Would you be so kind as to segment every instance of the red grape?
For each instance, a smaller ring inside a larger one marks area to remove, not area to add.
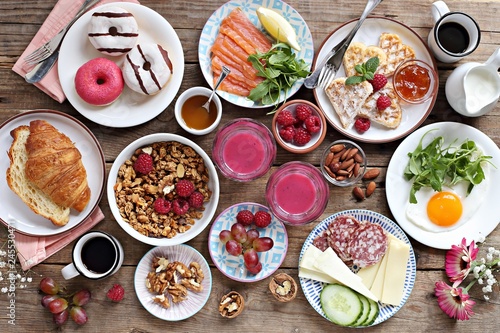
[[[246,251],[245,250],[244,257],[244,261],[246,269],[255,267],[259,262],[259,257],[256,251],[253,248]]]
[[[51,313],[56,314],[61,312],[68,308],[68,302],[63,298],[58,298],[52,301],[48,304],[48,308]]]
[[[230,240],[232,239],[232,236],[230,231],[228,230],[222,230],[219,235],[219,238],[222,243],[225,244]]]
[[[232,239],[233,240],[229,240],[225,245],[226,250],[230,255],[239,256],[242,252],[242,245],[236,241]]]
[[[69,312],[66,308],[65,310],[59,313],[53,314],[53,322],[57,325],[59,326],[64,324],[67,320],[69,315]]]
[[[49,303],[56,299],[60,298],[60,296],[56,295],[46,295],[42,297],[41,303],[43,307],[47,308]]]
[[[86,304],[90,301],[91,295],[90,291],[86,289],[83,289],[74,294],[73,299],[73,304],[74,304],[78,306],[82,306]]]
[[[88,319],[86,312],[82,307],[76,306],[74,307],[72,307],[70,311],[70,315],[74,322],[78,324],[78,325],[82,325],[86,323]]]
[[[253,248],[258,252],[264,252],[269,250],[273,247],[274,243],[272,239],[273,238],[267,237],[260,237],[262,238],[258,238],[253,241]]]
[[[253,244],[253,241],[259,237],[259,231],[256,229],[251,229],[247,230],[247,237],[246,241],[243,245],[244,249],[252,248]]]
[[[247,266],[247,271],[250,273],[255,275],[259,273],[262,269],[262,264],[260,261],[256,266],[249,268]]]
[[[50,295],[54,295],[58,293],[60,291],[59,286],[53,279],[49,277],[44,277],[40,282],[40,288],[42,291],[43,292]]]
[[[245,227],[240,223],[236,223],[231,226],[231,234],[233,239],[242,244],[246,241],[247,237],[247,233]]]

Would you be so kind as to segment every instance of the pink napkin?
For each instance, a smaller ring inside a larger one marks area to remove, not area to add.
[[[44,236],[40,237],[34,236],[30,236],[15,232],[16,247],[17,247],[19,261],[23,270],[27,270],[41,262],[60,250],[84,233],[93,227],[105,217],[99,207],[97,207],[91,215],[77,226],[70,230],[61,234],[50,236]]]
[[[39,30],[23,53],[15,64],[12,69],[24,78],[25,74],[33,69],[24,62],[24,58],[29,54],[49,40],[54,36],[76,15],[84,0],[59,0]],[[57,65],[57,60],[53,67],[41,81],[34,85],[54,99],[61,103],[66,99],[59,81]],[[138,3],[138,0],[101,0],[96,6],[112,2],[129,2]]]

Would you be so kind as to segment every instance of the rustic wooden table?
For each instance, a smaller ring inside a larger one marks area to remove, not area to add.
[[[100,204],[106,218],[94,228],[114,234],[124,246],[126,259],[118,273],[104,281],[93,281],[80,277],[64,282],[69,289],[84,287],[92,290],[93,300],[86,307],[89,317],[88,323],[81,327],[71,322],[65,324],[61,331],[102,332],[152,332],[173,331],[177,332],[242,331],[314,332],[329,331],[347,332],[322,318],[309,304],[301,290],[293,302],[283,304],[276,301],[268,291],[268,279],[249,284],[236,282],[224,276],[211,262],[207,246],[208,228],[188,244],[199,250],[210,263],[213,277],[213,287],[209,300],[200,312],[187,320],[176,322],[165,322],[153,316],[142,307],[134,292],[133,282],[136,266],[142,257],[151,247],[137,241],[124,232],[114,221],[105,195]],[[108,170],[119,152],[132,141],[145,135],[158,132],[168,132],[182,135],[194,140],[210,154],[213,134],[197,137],[188,134],[180,128],[174,118],[174,103],[170,104],[158,117],[139,126],[121,129],[101,126],[88,120],[77,112],[69,102],[58,103],[14,73],[11,68],[49,13],[56,1],[27,0],[23,1],[3,0],[0,5],[0,123],[26,110],[39,109],[51,109],[65,112],[84,122],[97,137],[103,149]],[[435,282],[444,279],[444,251],[431,248],[411,239],[417,258],[417,275],[413,291],[405,306],[390,319],[366,331],[379,332],[462,331],[493,332],[500,324],[498,295],[494,296],[490,302],[483,302],[480,288],[472,288],[476,314],[469,322],[456,322],[445,315],[438,306],[433,291]],[[490,113],[478,118],[466,118],[453,111],[445,98],[444,89],[446,80],[454,68],[467,61],[484,62],[500,44],[500,26],[497,21],[500,11],[500,0],[467,1],[463,0],[449,0],[448,5],[454,10],[466,12],[477,20],[482,32],[481,43],[475,52],[456,64],[438,63],[440,84],[437,101],[425,124],[441,121],[453,121],[473,125],[500,145],[500,104]],[[344,188],[330,186],[330,199],[326,210],[318,221],[302,227],[288,227],[289,245],[287,256],[278,272],[286,272],[298,280],[297,262],[303,242],[317,222],[338,211],[356,208],[370,209],[392,218],[386,199],[385,190],[386,168],[393,153],[402,140],[381,144],[361,144],[367,155],[370,167],[378,167],[383,171],[377,180],[378,188],[373,196],[363,202],[356,202],[351,195],[352,187]],[[221,0],[195,0],[175,1],[145,0],[141,3],[151,8],[166,18],[175,29],[182,43],[185,56],[185,73],[179,93],[192,86],[208,86],[200,71],[197,54],[199,36],[207,19],[225,1]],[[0,294],[0,332],[44,332],[56,330],[50,314],[40,306],[41,296],[37,293],[40,276],[50,276],[62,282],[61,268],[71,262],[71,244],[34,268],[33,282],[27,284],[27,288],[16,290],[15,299],[16,309],[15,326],[9,324],[7,316],[8,294]],[[365,0],[289,0],[290,4],[304,17],[312,33],[316,52],[328,34],[342,23],[359,16],[365,4]],[[432,25],[430,10],[432,0],[410,1],[385,0],[373,11],[374,15],[389,17],[404,23],[414,29],[425,41]],[[232,204],[247,201],[265,204],[264,191],[268,175],[248,184],[240,184],[220,177],[221,196],[216,215]],[[218,312],[218,303],[222,295],[231,290],[239,291],[246,299],[246,308],[238,318],[231,320],[223,319]],[[321,147],[306,155],[295,155],[279,148],[274,169],[287,161],[302,160],[318,166],[321,153],[328,143],[343,137],[329,124],[327,136]],[[222,124],[236,117],[252,117],[270,126],[272,117],[266,115],[267,109],[243,109],[224,101]],[[112,304],[104,298],[106,292],[113,283],[122,283],[126,292],[125,300],[118,304]],[[500,233],[497,227],[487,239],[487,245],[500,248]],[[303,87],[294,98],[303,98],[314,102],[314,95]],[[2,242],[7,234],[3,229]],[[5,197],[13,193],[1,193]],[[492,210],[497,207],[483,207]]]

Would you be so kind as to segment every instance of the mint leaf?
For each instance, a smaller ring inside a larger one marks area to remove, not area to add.
[[[369,59],[366,61],[365,66],[367,72],[375,73],[376,70],[379,65],[379,58],[377,57],[373,57]]]
[[[364,81],[364,77],[362,76],[350,76],[352,77],[348,77],[345,82],[345,85],[352,85],[362,83],[360,82]]]

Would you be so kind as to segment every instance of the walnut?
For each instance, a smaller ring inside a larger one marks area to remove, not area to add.
[[[242,312],[244,308],[244,299],[237,291],[232,291],[222,297],[219,306],[219,312],[223,317],[230,318],[234,318]]]
[[[155,296],[154,295],[153,300],[154,302],[159,304],[165,308],[169,308],[170,307],[170,303],[167,297],[163,294],[160,294]]]
[[[292,277],[285,273],[279,273],[272,278],[269,284],[269,288],[274,297],[281,302],[287,302],[292,300],[296,297],[297,291],[297,285],[295,281]]]

